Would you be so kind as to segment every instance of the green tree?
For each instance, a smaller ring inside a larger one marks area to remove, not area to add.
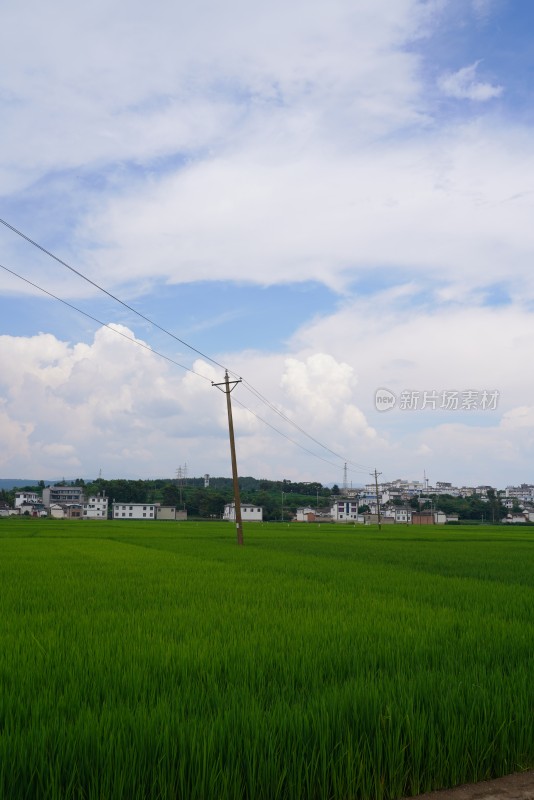
[[[168,484],[163,487],[161,498],[162,504],[166,506],[180,506],[180,492],[178,487],[174,484]]]

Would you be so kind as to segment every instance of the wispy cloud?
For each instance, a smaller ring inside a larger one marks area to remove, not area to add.
[[[498,97],[503,93],[504,88],[503,86],[477,80],[477,71],[480,61],[477,61],[472,64],[462,68],[455,72],[450,72],[446,73],[439,78],[438,83],[440,89],[446,95],[458,99],[465,99],[480,102],[485,102]]]

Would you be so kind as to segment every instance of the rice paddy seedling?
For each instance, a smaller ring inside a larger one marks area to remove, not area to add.
[[[232,526],[221,523],[92,522],[10,519],[0,521],[0,797],[92,800],[98,798],[148,798],[294,800],[396,800],[402,796],[504,774],[534,765],[534,700],[533,533],[495,528],[386,529],[266,525],[248,525],[245,548],[236,548]]]

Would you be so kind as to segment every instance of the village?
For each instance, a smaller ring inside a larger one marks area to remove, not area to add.
[[[534,484],[524,484],[498,489],[489,486],[457,487],[448,482],[438,482],[432,487],[425,481],[397,479],[391,482],[378,483],[356,488],[346,486],[333,488],[329,499],[317,495],[315,504],[295,506],[288,502],[288,493],[282,492],[280,521],[303,523],[333,523],[359,525],[394,524],[407,525],[427,525],[458,524],[462,515],[444,509],[452,498],[477,498],[487,506],[487,513],[481,513],[480,522],[514,524],[534,523]],[[187,507],[156,502],[138,502],[110,499],[105,492],[86,494],[84,486],[65,484],[46,486],[39,491],[26,489],[15,492],[13,506],[0,501],[0,516],[50,517],[54,519],[184,521],[188,519]],[[264,522],[264,509],[259,503],[243,502],[240,507],[243,522]],[[221,514],[210,516],[227,521],[235,521],[235,503],[227,502]]]

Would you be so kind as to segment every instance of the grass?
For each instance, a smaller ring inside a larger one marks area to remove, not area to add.
[[[386,800],[504,774],[534,766],[534,620],[532,612],[534,533],[487,528],[351,528],[248,524],[243,549],[235,546],[233,525],[221,524],[0,519],[0,798],[23,798],[173,798],[273,800],[291,798]]]

